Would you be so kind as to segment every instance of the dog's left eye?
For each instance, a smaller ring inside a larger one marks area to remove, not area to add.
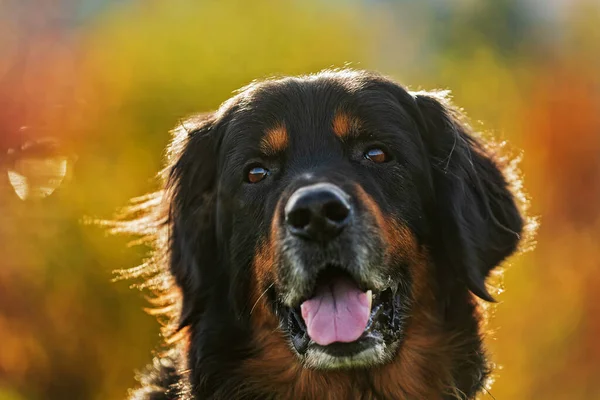
[[[389,158],[387,154],[383,149],[375,147],[368,150],[364,153],[364,157],[369,160],[375,163],[383,163],[389,160]]]
[[[257,183],[261,181],[269,175],[270,175],[270,171],[267,169],[261,166],[253,166],[247,170],[247,173],[246,178],[249,183]]]

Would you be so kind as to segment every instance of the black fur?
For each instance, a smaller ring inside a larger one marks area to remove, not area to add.
[[[523,226],[523,219],[514,204],[514,200],[505,178],[495,163],[475,137],[470,134],[467,125],[461,122],[457,111],[431,96],[417,94],[416,99],[425,127],[425,140],[432,156],[433,176],[437,200],[437,213],[442,231],[444,245],[442,253],[451,260],[451,265],[473,293],[488,301],[494,301],[485,286],[485,281],[490,271],[516,249]]]
[[[164,242],[157,240],[157,253],[169,255],[167,263],[157,256],[157,270],[168,269],[180,294],[175,301],[174,326],[186,333],[187,347],[176,346],[166,358],[157,358],[151,372],[141,379],[142,388],[132,393],[132,399],[210,399],[235,397],[236,388],[246,387],[246,377],[235,371],[241,362],[255,355],[250,316],[251,265],[261,239],[266,237],[280,197],[289,195],[290,187],[297,187],[299,176],[308,171],[332,180],[352,179],[370,193],[384,213],[395,216],[407,226],[420,244],[430,251],[436,282],[432,285],[439,307],[438,312],[447,332],[460,332],[463,354],[456,354],[451,370],[456,389],[472,399],[481,388],[489,371],[481,343],[478,318],[472,293],[488,301],[493,300],[484,283],[490,271],[516,250],[525,224],[506,179],[492,153],[484,147],[445,98],[436,94],[410,93],[394,82],[373,73],[350,71],[329,71],[311,77],[289,78],[252,84],[226,103],[215,113],[184,122],[177,131],[169,151],[164,190],[158,193],[163,205],[149,204],[146,216],[162,222],[157,235],[167,237]],[[262,186],[245,186],[242,177],[246,160],[258,158],[257,145],[265,128],[283,119],[290,134],[289,150],[281,159],[264,161],[274,169],[272,180]],[[359,117],[368,134],[360,138],[354,148],[349,150],[327,131],[331,114],[341,108]],[[382,170],[352,159],[353,150],[371,142],[382,143],[394,155],[394,163]],[[378,395],[366,377],[357,381],[357,393]],[[270,393],[245,391],[243,398],[270,398]],[[277,302],[277,294],[266,291],[270,302]],[[163,287],[162,296],[170,289]]]

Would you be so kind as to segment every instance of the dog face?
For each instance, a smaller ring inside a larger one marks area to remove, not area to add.
[[[505,179],[495,163],[440,96],[411,93],[385,78],[365,72],[343,71],[255,83],[245,88],[213,114],[184,123],[170,148],[167,190],[169,207],[171,272],[183,292],[182,325],[193,325],[201,320],[216,326],[203,328],[227,335],[225,325],[255,339],[273,334],[287,343],[289,352],[303,368],[325,370],[375,366],[393,362],[411,337],[410,325],[424,315],[435,315],[443,325],[444,305],[455,288],[462,288],[491,301],[484,284],[489,271],[515,250],[523,223]]]
[[[246,268],[255,287],[254,296],[264,294],[296,354],[310,367],[329,368],[378,364],[391,359],[402,335],[404,322],[410,314],[412,269],[420,261],[418,245],[428,228],[424,210],[428,199],[425,151],[414,122],[383,87],[349,87],[345,81],[323,79],[274,82],[245,93],[244,105],[233,112],[221,144],[219,181],[217,225],[231,228],[220,240],[229,243],[231,268]]]

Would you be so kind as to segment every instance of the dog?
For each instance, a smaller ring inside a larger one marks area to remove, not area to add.
[[[245,86],[215,112],[185,120],[174,131],[161,177],[164,188],[132,205],[134,218],[120,223],[115,230],[143,235],[154,243],[153,257],[128,275],[145,277],[159,294],[157,301],[171,339],[140,378],[141,386],[130,393],[130,399],[472,399],[484,389],[492,367],[483,348],[482,305],[494,300],[485,283],[490,272],[518,249],[527,221],[519,202],[519,177],[506,173],[507,161],[496,154],[494,148],[475,134],[444,92],[411,92],[387,77],[369,71],[327,70],[312,75],[264,80]]]

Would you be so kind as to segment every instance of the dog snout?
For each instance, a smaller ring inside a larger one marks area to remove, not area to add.
[[[287,202],[285,209],[285,222],[289,232],[296,236],[306,239],[321,242],[326,242],[336,238],[349,223],[352,215],[352,209],[348,195],[342,189],[335,185],[327,183],[320,183],[300,188],[294,192]]]

